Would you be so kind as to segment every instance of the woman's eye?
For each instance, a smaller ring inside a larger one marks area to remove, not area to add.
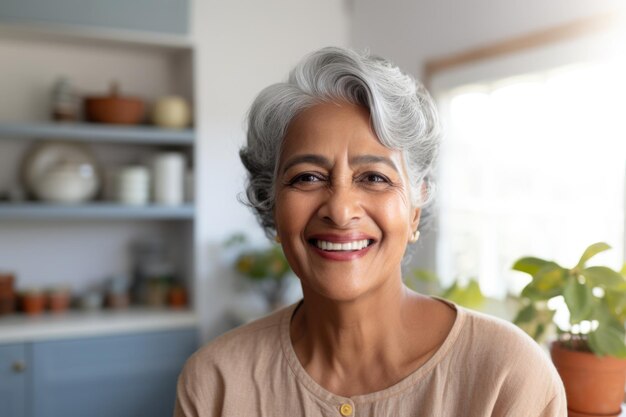
[[[366,173],[368,174],[364,174],[363,179],[365,182],[372,183],[388,183],[390,182],[388,178],[383,175],[376,173]]]
[[[304,173],[299,175],[298,175],[291,179],[289,182],[290,185],[298,185],[317,183],[324,180],[324,179],[321,175],[312,173]]]
[[[304,174],[297,177],[296,176],[296,181],[299,182],[315,182],[319,180],[320,179],[316,176],[312,174]]]

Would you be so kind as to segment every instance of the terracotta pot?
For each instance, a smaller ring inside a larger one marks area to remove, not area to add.
[[[15,308],[14,275],[10,273],[4,272],[0,272],[0,315],[9,314],[13,312]]]
[[[184,288],[175,286],[169,289],[168,294],[168,303],[171,308],[184,308],[187,304],[187,296],[186,292]]]
[[[47,302],[49,310],[54,313],[62,313],[68,310],[70,303],[71,299],[71,295],[69,290],[54,290],[49,292],[47,296]]]
[[[45,298],[44,294],[40,292],[32,291],[23,294],[21,299],[23,311],[28,315],[37,315],[43,312],[45,305]]]
[[[574,351],[566,349],[557,342],[553,342],[551,346],[551,357],[564,383],[567,399],[569,416],[618,416],[621,412],[621,404],[624,398],[624,391],[626,384],[626,359],[620,359],[608,356],[600,357],[591,353]]]
[[[126,97],[119,95],[117,84],[113,84],[109,96],[97,96],[85,97],[84,101],[85,113],[87,120],[92,122],[114,124],[137,124],[142,121],[144,114],[144,104],[142,100],[134,97]]]

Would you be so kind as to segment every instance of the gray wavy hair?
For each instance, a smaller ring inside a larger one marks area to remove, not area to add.
[[[369,110],[373,129],[381,143],[388,148],[401,151],[409,178],[411,202],[416,207],[424,207],[432,200],[434,185],[432,180],[433,166],[438,152],[440,132],[437,114],[432,98],[421,84],[389,62],[380,58],[347,49],[327,47],[307,55],[291,72],[287,81],[269,86],[260,92],[249,110],[248,119],[247,144],[240,151],[240,157],[248,173],[244,203],[253,208],[260,224],[269,238],[275,234],[274,209],[275,200],[274,186],[282,144],[291,121],[301,112],[317,104],[328,102],[347,102],[365,107]]]

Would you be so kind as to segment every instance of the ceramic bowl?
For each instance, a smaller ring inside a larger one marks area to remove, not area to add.
[[[55,203],[80,203],[92,199],[95,195],[98,189],[99,181],[93,166],[89,164],[64,163],[53,167],[38,178],[35,184],[35,193],[40,200]]]
[[[77,202],[91,199],[98,193],[101,182],[100,168],[95,157],[86,145],[66,142],[38,142],[26,152],[21,165],[21,177],[23,185],[29,193],[36,198],[48,201],[58,201]]]

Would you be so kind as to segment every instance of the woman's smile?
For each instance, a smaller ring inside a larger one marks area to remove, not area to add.
[[[371,247],[375,244],[375,240],[364,234],[337,235],[329,234],[317,234],[308,239],[308,243],[312,246],[314,251],[324,258],[329,260],[340,261],[350,261],[366,255]]]

